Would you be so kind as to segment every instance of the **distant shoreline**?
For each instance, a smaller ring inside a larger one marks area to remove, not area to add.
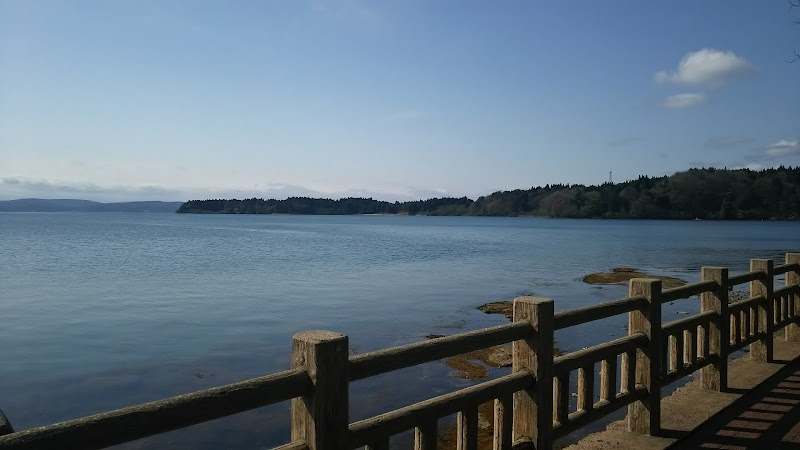
[[[442,197],[400,202],[392,202],[366,198],[349,197],[336,199],[326,198],[290,197],[282,200],[257,198],[191,200],[178,207],[178,213],[259,214],[290,213],[302,215],[394,215],[532,217],[632,219],[681,220],[800,220],[800,168],[780,167],[761,171],[716,169],[692,169],[669,176],[653,177],[641,176],[637,179],[620,183],[606,183],[593,186],[558,184],[506,191],[498,191],[474,200],[467,197]]]
[[[356,213],[350,214],[342,213],[320,214],[310,213],[306,214],[300,213],[242,213],[220,212],[197,212],[175,211],[179,214],[208,215],[233,215],[256,216],[283,216],[306,217],[311,216],[316,217],[337,216],[342,217],[346,216],[350,217],[357,216],[388,217],[454,217],[477,218],[513,218],[546,219],[595,220],[607,220],[611,221],[620,220],[661,221],[670,221],[693,222],[699,220],[688,218],[652,218],[630,217],[566,217],[550,216],[528,215],[473,215],[413,214],[391,213]],[[772,218],[766,219],[748,218],[744,219],[703,219],[698,221],[713,222],[795,222],[800,221],[800,219],[790,218]]]
[[[175,213],[184,202],[141,201],[105,203],[78,199],[50,199],[28,198],[27,199],[7,200],[0,201],[0,212],[43,212],[47,213],[58,212],[89,212],[93,213],[110,212],[145,213]]]

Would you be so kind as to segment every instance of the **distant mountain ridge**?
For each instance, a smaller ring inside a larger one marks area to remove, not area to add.
[[[142,213],[174,213],[183,204],[181,202],[143,201],[106,203],[75,199],[48,199],[29,198],[23,199],[0,201],[0,212],[119,212]]]

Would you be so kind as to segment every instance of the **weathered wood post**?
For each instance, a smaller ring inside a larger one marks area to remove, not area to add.
[[[292,368],[303,368],[307,370],[313,384],[311,392],[300,398],[291,399],[291,441],[305,440],[309,450],[347,450],[349,384],[348,361],[348,337],[342,334],[320,330],[299,332],[292,339]]]
[[[800,326],[797,321],[800,314],[800,295],[796,291],[790,294],[789,301],[789,313],[795,322],[790,323],[786,328],[785,336],[787,341],[800,342]],[[786,272],[785,284],[788,286],[796,286],[795,290],[800,288],[800,274],[792,270]],[[787,253],[785,256],[785,264],[800,264],[800,253]]]
[[[662,285],[661,280],[653,279],[631,279],[629,286],[629,297],[644,297],[648,302],[643,309],[629,312],[629,334],[643,333],[649,338],[646,347],[637,351],[635,381],[637,387],[642,386],[647,390],[647,396],[642,400],[631,403],[628,407],[627,423],[629,431],[640,434],[657,435],[660,431],[660,398],[662,353],[661,349],[663,345],[661,337],[661,298]]]
[[[0,409],[0,436],[13,433],[14,431],[13,427],[4,414]]]
[[[765,273],[766,277],[750,282],[750,293],[751,297],[759,295],[763,295],[766,300],[758,310],[758,319],[755,323],[757,324],[756,328],[761,332],[766,334],[762,339],[750,345],[750,353],[752,360],[763,362],[773,362],[773,356],[774,312],[774,305],[772,296],[773,292],[773,260],[769,259],[751,259],[750,271],[761,271]]]
[[[536,450],[551,450],[553,443],[553,395],[552,391],[553,381],[554,311],[553,300],[528,296],[515,298],[513,308],[513,321],[529,321],[535,331],[527,339],[514,341],[512,352],[512,366],[514,372],[526,370],[531,372],[536,381],[532,389],[515,393],[513,401],[513,441],[530,438]]]
[[[708,358],[710,354],[716,354],[719,359],[712,365],[707,365],[701,369],[701,381],[703,389],[718,391],[722,392],[727,390],[728,366],[727,362],[729,350],[730,323],[728,309],[728,269],[720,267],[701,267],[701,281],[714,281],[719,285],[714,292],[705,292],[701,294],[701,312],[714,311],[718,314],[718,318],[711,322],[707,332],[708,354],[703,356]]]

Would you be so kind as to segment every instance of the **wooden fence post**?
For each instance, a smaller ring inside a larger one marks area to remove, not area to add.
[[[513,341],[512,357],[513,372],[526,370],[531,372],[536,381],[532,389],[515,393],[513,403],[513,441],[530,438],[536,450],[551,450],[553,443],[553,357],[554,335],[554,307],[553,300],[528,296],[515,298],[513,308],[513,321],[529,321],[536,332],[523,340]]]
[[[785,334],[787,341],[796,342],[800,342],[800,326],[797,321],[800,314],[800,295],[796,292],[790,295],[789,308],[790,315],[794,321],[787,326]],[[794,271],[790,271],[786,273],[786,279],[785,284],[788,286],[796,286],[800,285],[800,274]],[[785,264],[800,264],[800,253],[787,253],[785,256]]]
[[[766,278],[753,281],[750,282],[750,296],[763,295],[766,299],[762,306],[758,308],[759,312],[756,323],[758,331],[765,333],[764,337],[760,340],[750,345],[750,354],[752,360],[763,362],[773,362],[773,350],[774,344],[773,339],[775,318],[774,317],[774,305],[772,296],[773,292],[773,260],[769,259],[751,259],[750,271],[762,271],[766,273]]]
[[[661,280],[653,279],[631,279],[629,286],[629,297],[644,297],[648,303],[642,310],[635,310],[629,313],[629,334],[645,333],[649,340],[645,348],[637,350],[635,380],[637,387],[641,385],[647,390],[647,396],[642,400],[631,403],[628,407],[627,423],[629,431],[640,434],[657,435],[660,431],[660,405],[662,350],[663,343],[661,337],[661,298],[662,285]]]
[[[292,441],[304,440],[309,450],[347,450],[349,400],[348,339],[346,335],[328,331],[315,330],[297,333],[292,339],[292,368],[306,368],[314,386],[310,393],[300,398],[291,399],[291,435]]]
[[[715,292],[705,292],[701,294],[701,312],[714,311],[719,315],[718,319],[711,322],[707,331],[708,354],[703,356],[708,358],[710,354],[718,354],[718,361],[712,365],[707,365],[701,369],[701,381],[703,389],[723,392],[727,390],[728,366],[727,362],[730,343],[729,339],[730,331],[730,323],[728,309],[728,269],[720,267],[701,267],[701,281],[715,281],[719,285]]]

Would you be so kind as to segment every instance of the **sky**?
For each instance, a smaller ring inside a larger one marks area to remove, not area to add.
[[[800,50],[800,7],[791,11],[788,0],[629,1],[435,1],[285,0],[245,1],[167,0],[1,0],[0,5],[0,199],[36,197],[108,201],[307,196],[363,196],[393,200],[465,195],[474,198],[496,191],[556,183],[599,184],[613,176],[615,183],[643,175],[660,176],[695,167],[759,168],[800,164],[800,61],[790,62]]]

